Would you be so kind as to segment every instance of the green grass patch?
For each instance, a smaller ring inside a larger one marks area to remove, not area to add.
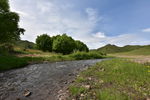
[[[64,56],[58,55],[52,56],[38,57],[31,57],[33,56],[25,57],[10,56],[6,56],[7,55],[3,56],[0,56],[0,71],[3,71],[11,69],[20,68],[25,66],[29,64],[39,63],[43,63],[44,61],[53,62],[58,61],[73,60],[73,58],[71,58],[68,56]]]
[[[79,97],[77,98],[82,98],[83,100],[87,99],[98,100],[142,100],[149,97],[150,91],[150,69],[149,65],[140,64],[132,62],[126,59],[117,59],[119,58],[115,59],[99,62],[101,63],[98,63],[94,66],[89,68],[85,71],[83,71],[72,85],[74,86],[78,86],[83,87],[81,86],[89,84],[91,88],[85,92],[83,97],[78,94],[75,96],[69,96],[71,97],[69,98]],[[70,91],[70,94],[72,95],[72,91]]]
[[[0,56],[0,71],[4,70],[8,70],[9,69],[22,67],[28,64],[27,59],[23,58],[19,58],[14,56]]]
[[[131,98],[124,94],[115,90],[115,89],[110,88],[110,89],[97,90],[95,93],[96,93],[96,98],[100,100],[131,100]]]
[[[144,46],[138,45],[127,45],[123,47],[119,47],[115,45],[113,45],[109,44],[105,46],[98,49],[96,50],[103,53],[111,54],[116,53],[122,53],[133,54],[140,55],[138,54],[142,55],[146,55],[149,54],[150,56],[150,45],[142,45]]]
[[[119,53],[116,54],[125,55],[150,55],[150,46],[146,46],[148,47],[145,47],[131,51],[127,52]]]
[[[85,92],[87,89],[83,87],[75,86],[70,86],[69,89],[70,92],[71,90],[72,95],[75,96]]]

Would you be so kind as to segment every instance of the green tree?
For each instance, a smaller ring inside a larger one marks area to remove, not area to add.
[[[89,50],[87,46],[87,45],[82,42],[78,40],[76,42],[75,40],[76,46],[76,50],[79,51],[83,51],[88,52]]]
[[[13,12],[10,11],[9,6],[8,0],[0,0],[0,43],[12,42],[10,41],[15,40],[16,40],[20,39],[20,35],[23,34],[25,30],[21,28],[20,29],[18,24],[19,20],[19,17],[17,13]]]
[[[52,40],[50,36],[46,34],[42,34],[44,35],[37,36],[36,41],[36,45],[38,49],[43,51],[47,51],[51,52],[52,50]]]
[[[58,36],[53,42],[53,48],[52,46],[53,51],[57,52],[58,53],[68,54],[72,52],[73,52],[74,48],[75,50],[76,45],[74,40],[70,37],[65,34],[61,35],[63,36]]]
[[[61,36],[62,35],[55,35],[57,36],[52,36],[52,42],[57,39],[57,38]]]

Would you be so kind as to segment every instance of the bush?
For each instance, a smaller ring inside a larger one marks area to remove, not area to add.
[[[52,46],[53,51],[55,51],[57,53],[69,54],[69,53],[73,52],[73,51],[75,48],[76,47],[75,42],[73,39],[65,34],[61,35],[63,36],[58,36],[53,42],[53,48]]]
[[[5,43],[7,44],[1,44],[0,47],[0,54],[3,55],[4,55],[14,52],[14,49],[12,44],[11,44]]]
[[[75,40],[76,46],[76,50],[79,51],[83,51],[88,52],[89,50],[87,46],[87,45],[82,42],[78,40],[76,42]]]
[[[70,55],[70,56],[75,59],[77,60],[90,59],[99,59],[103,57],[100,53],[94,52],[87,52],[89,53],[85,52],[77,52]]]
[[[52,41],[51,37],[46,34],[45,34],[38,36],[36,40],[36,45],[39,50],[46,51],[50,51],[51,53],[52,49]]]
[[[89,50],[87,46],[87,45],[82,42],[78,40],[76,42],[72,37],[65,35],[67,34],[59,35],[58,35],[51,37],[46,34],[45,34],[38,36],[36,40],[36,45],[39,50],[46,51],[51,51],[49,52],[53,51],[57,53],[68,54],[72,53],[74,51],[81,51],[88,52]]]

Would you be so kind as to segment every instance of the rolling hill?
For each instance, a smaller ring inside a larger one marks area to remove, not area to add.
[[[26,40],[19,40],[21,41],[16,41],[15,44],[16,48],[17,47],[28,49],[34,49],[35,48],[35,44],[32,42],[30,42]]]
[[[148,46],[147,46],[137,49],[127,52],[118,53],[118,54],[127,55],[150,55],[150,45]]]
[[[146,54],[150,53],[150,45],[146,45],[142,46],[138,45],[127,45],[123,47],[119,47],[115,45],[114,45],[109,44],[105,46],[98,49],[96,49],[100,52],[107,53],[107,54],[114,53],[124,53],[125,52],[131,54],[139,54],[143,52]]]

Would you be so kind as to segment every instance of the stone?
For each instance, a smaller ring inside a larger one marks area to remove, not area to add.
[[[79,96],[83,97],[86,95],[82,94]]]
[[[64,81],[64,84],[68,84],[67,80],[65,83]]]
[[[146,100],[150,100],[149,96]]]
[[[73,74],[71,73],[69,73],[68,76],[73,76]]]
[[[87,79],[91,81],[93,79],[90,77]]]
[[[16,100],[22,100],[20,98],[16,98]]]
[[[102,80],[100,80],[99,83],[104,83],[104,81]]]
[[[23,95],[26,97],[30,96],[31,94],[31,92],[29,90],[25,90]]]
[[[90,89],[92,87],[89,85],[84,85],[83,87],[87,89]]]

